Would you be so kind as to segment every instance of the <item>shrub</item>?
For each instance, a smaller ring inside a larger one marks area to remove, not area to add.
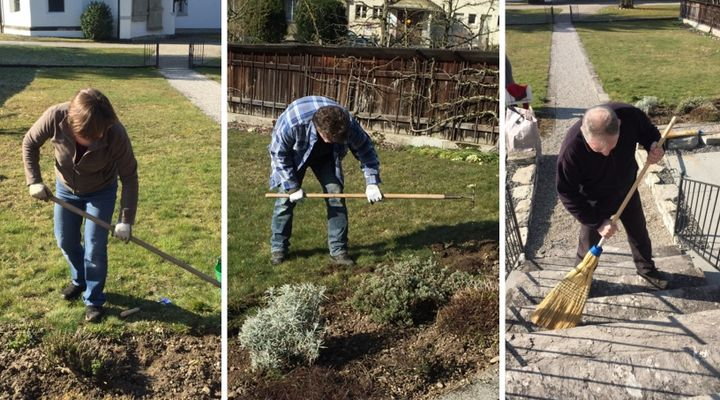
[[[707,100],[702,97],[695,96],[693,97],[689,97],[682,100],[677,106],[675,110],[675,114],[685,114],[691,111],[696,108],[702,104]]]
[[[640,109],[647,114],[652,113],[658,105],[659,101],[657,97],[653,96],[644,96],[643,98],[634,104],[634,106]]]
[[[267,42],[274,43],[281,42],[285,37],[287,30],[287,24],[285,16],[284,4],[283,0],[241,0],[236,2],[233,10],[229,19],[231,40],[249,42]]]
[[[250,352],[252,368],[264,370],[286,369],[299,364],[311,365],[317,358],[324,339],[325,328],[320,317],[320,305],[324,297],[325,288],[309,284],[285,285],[278,289],[272,288],[266,292],[267,306],[263,308],[254,316],[250,317],[243,323],[239,336],[242,347]]]
[[[483,287],[473,287],[462,290],[455,294],[447,305],[439,310],[437,317],[437,326],[440,331],[460,337],[487,339],[499,334],[498,324],[499,314],[499,290],[495,281],[495,285],[487,285]]]
[[[113,20],[111,11],[108,5],[102,2],[96,1],[92,1],[82,14],[80,19],[82,31],[85,37],[94,40],[103,40],[111,37],[113,30]]]
[[[438,307],[444,304],[455,291],[472,283],[472,277],[464,272],[451,272],[447,269],[440,267],[433,259],[421,260],[417,258],[409,258],[387,265],[380,266],[375,273],[364,279],[350,301],[352,305],[360,312],[367,313],[376,321],[382,323],[391,323],[403,326],[410,326],[417,322],[433,318]]]
[[[296,7],[295,21],[297,29],[297,37],[300,41],[324,44],[337,43],[343,41],[348,32],[347,27],[348,21],[347,19],[346,8],[343,2],[336,0],[299,0]]]

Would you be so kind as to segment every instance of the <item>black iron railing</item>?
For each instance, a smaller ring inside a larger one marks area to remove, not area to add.
[[[683,244],[696,252],[705,260],[716,268],[720,269],[720,240],[717,239],[720,226],[720,186],[689,179],[682,174],[680,176],[677,210],[674,232]]]
[[[506,211],[505,215],[506,241],[505,239],[506,271],[506,275],[507,275],[518,266],[521,256],[524,252],[524,248],[521,235],[514,208],[512,197],[510,190],[506,187],[505,194],[505,207]]]

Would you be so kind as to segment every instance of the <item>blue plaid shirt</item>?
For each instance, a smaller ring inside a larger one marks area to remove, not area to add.
[[[286,110],[279,116],[274,128],[269,149],[271,160],[270,188],[281,186],[286,192],[300,187],[296,172],[305,167],[314,145],[319,138],[312,119],[316,111],[323,106],[340,106],[336,102],[328,98],[319,96],[307,96],[299,99],[290,104]],[[377,184],[381,182],[379,174],[379,160],[369,136],[362,128],[355,118],[351,116],[347,144],[333,144],[333,153],[336,169],[336,175],[339,181],[344,184],[344,179],[341,161],[347,153],[348,147],[359,162],[367,184]]]

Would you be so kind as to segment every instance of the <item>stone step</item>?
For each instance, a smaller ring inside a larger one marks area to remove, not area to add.
[[[720,350],[717,343],[711,345],[701,345],[672,352],[661,352],[645,354],[630,353],[617,355],[612,361],[575,359],[547,361],[523,368],[511,367],[506,368],[506,399],[642,399],[665,400],[702,396],[705,392],[720,392]],[[705,396],[698,399],[710,399],[719,398]]]
[[[720,309],[720,285],[705,286],[613,296],[600,297],[589,299],[584,310],[582,325],[590,325],[605,324],[661,317],[670,314],[689,314],[707,310]],[[519,307],[509,306],[506,315],[506,331],[519,333],[532,332],[540,330],[530,322],[530,316],[535,309],[534,305]]]
[[[720,391],[719,393],[708,394],[687,398],[690,400],[720,400]]]
[[[566,275],[575,265],[563,268],[557,267],[561,263],[553,263],[549,260],[538,260],[539,264],[553,267],[529,272],[513,271],[509,276],[506,283],[506,305],[520,307],[538,304]],[[652,292],[657,290],[637,274],[633,261],[625,261],[613,264],[609,262],[601,256],[599,264],[593,276],[589,297],[600,297],[643,292]],[[703,271],[695,267],[689,255],[654,258],[657,268],[669,274],[670,280],[669,289],[675,289],[685,287],[703,286],[706,281]]]
[[[717,328],[720,310],[711,310],[685,315],[672,315],[651,319],[600,325],[585,326],[561,331],[549,331],[526,334],[508,333],[506,350],[506,398],[541,398],[545,399],[576,398],[590,399],[601,398],[675,399],[680,397],[697,396],[720,391],[720,332]]]

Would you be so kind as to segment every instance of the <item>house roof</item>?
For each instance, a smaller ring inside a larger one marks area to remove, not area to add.
[[[420,10],[435,11],[442,11],[441,7],[429,0],[401,0],[393,4],[388,5],[388,8],[395,9]]]

